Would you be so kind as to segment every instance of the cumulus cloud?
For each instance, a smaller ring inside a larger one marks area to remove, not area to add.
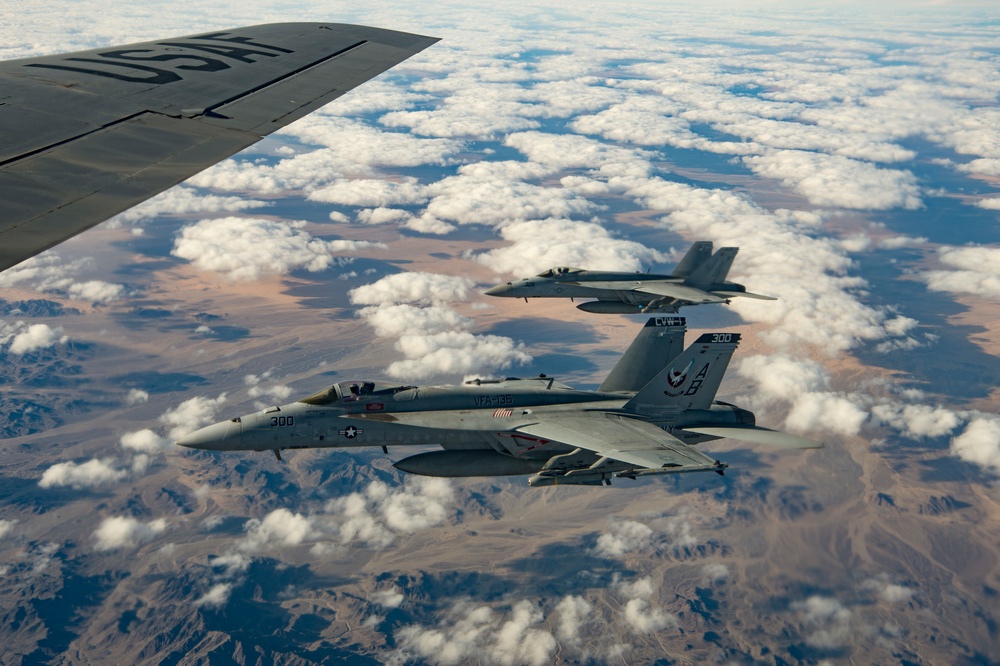
[[[1000,471],[1000,418],[984,415],[972,419],[966,426],[961,434],[952,439],[950,447],[951,452],[963,460],[988,468],[995,473]]]
[[[627,599],[624,607],[623,618],[625,625],[633,632],[642,634],[656,632],[677,624],[677,617],[653,605],[651,600],[655,592],[651,577],[646,576],[633,581],[618,581],[616,585],[617,592]]]
[[[645,524],[630,520],[614,521],[609,532],[599,535],[594,551],[599,555],[607,557],[619,557],[632,551],[648,548],[652,543],[653,530]]]
[[[914,594],[914,590],[907,586],[891,582],[888,576],[883,574],[875,578],[871,578],[863,583],[862,587],[876,592],[880,600],[886,603],[893,604],[902,603],[910,600]]]
[[[640,271],[644,266],[665,261],[666,256],[639,243],[616,238],[600,224],[549,218],[551,219],[514,222],[501,228],[501,236],[512,244],[507,246],[475,255],[477,261],[500,273],[515,274],[522,277],[535,274],[555,266],[574,266],[591,270]]]
[[[454,500],[452,487],[447,480],[435,478],[416,478],[395,489],[379,481],[374,481],[363,491],[332,500],[326,505],[326,512],[337,515],[339,523],[337,530],[340,542],[344,544],[359,542],[375,548],[385,547],[394,541],[396,535],[408,533],[444,524],[450,513]]]
[[[474,284],[471,280],[462,277],[420,272],[407,272],[389,275],[372,284],[364,285],[351,290],[349,296],[352,303],[362,305],[382,305],[402,303],[414,303],[426,305],[466,300]]]
[[[417,625],[406,626],[396,631],[397,656],[401,661],[410,660],[443,665],[457,664],[472,658],[486,663],[513,666],[518,664],[539,665],[551,663],[557,642],[550,632],[538,626],[543,621],[543,613],[529,601],[518,601],[505,615],[500,615],[487,606],[475,606],[469,602],[461,602],[455,605],[438,628],[427,628]]]
[[[308,198],[314,201],[361,207],[385,207],[393,205],[423,203],[427,201],[426,188],[418,184],[416,178],[408,178],[394,181],[375,179],[343,179],[309,193]]]
[[[132,388],[129,391],[126,397],[126,404],[130,406],[147,402],[149,398],[148,392],[140,389]]]
[[[232,584],[223,582],[214,584],[200,597],[194,601],[194,606],[199,607],[220,608],[228,602],[232,589]]]
[[[93,459],[81,464],[70,461],[55,464],[46,469],[41,478],[38,485],[43,488],[50,488],[68,486],[78,489],[85,488],[92,488],[117,482],[128,476],[126,470],[118,469],[114,466],[114,460],[108,459]]]
[[[172,255],[192,261],[199,269],[222,273],[232,280],[251,280],[270,274],[284,275],[294,270],[304,269],[313,272],[322,271],[338,263],[334,255],[369,248],[385,248],[383,244],[364,241],[337,240],[327,241],[316,239],[303,229],[307,224],[302,221],[282,222],[264,219],[228,217],[214,220],[204,220],[183,229],[175,242]]]
[[[466,299],[473,285],[467,278],[426,273],[401,273],[387,276],[374,283],[357,287],[349,292],[352,303],[369,306],[361,309],[358,314],[370,323],[379,337],[397,338],[395,347],[405,358],[388,365],[387,374],[401,379],[414,380],[445,374],[465,374],[475,371],[506,368],[516,363],[527,363],[531,357],[524,350],[523,345],[503,336],[473,334],[469,330],[473,321],[463,317],[445,304],[451,301]]]
[[[274,384],[266,385],[263,383],[271,377],[271,371],[267,371],[258,376],[251,374],[245,375],[243,379],[244,383],[248,388],[248,396],[252,398],[268,397],[278,402],[282,402],[291,396],[292,392],[291,388],[287,386],[279,384]]]
[[[127,291],[123,285],[97,280],[78,281],[78,277],[93,268],[94,261],[88,257],[72,261],[64,261],[59,254],[53,251],[48,251],[23,261],[19,264],[0,273],[0,287],[11,287],[28,285],[37,291],[62,295],[75,300],[87,301],[97,304],[105,304],[123,297]]]
[[[256,200],[245,197],[209,195],[200,194],[190,187],[177,186],[168,190],[112,218],[106,224],[113,225],[123,223],[132,223],[165,215],[186,215],[198,213],[225,212],[236,212],[270,206],[272,202]]]
[[[874,405],[871,410],[871,415],[874,422],[890,426],[899,430],[906,436],[915,439],[931,437],[940,437],[952,433],[962,422],[961,414],[937,405],[910,404],[894,402]]]
[[[12,325],[0,321],[0,344],[8,344],[8,353],[15,355],[22,355],[68,342],[69,337],[64,335],[62,327],[51,327],[46,324],[29,324],[19,321]]]
[[[0,522],[0,539],[4,539],[8,537],[11,533],[17,521],[13,520],[3,519]]]
[[[983,246],[944,247],[939,250],[939,258],[942,263],[958,270],[941,270],[927,271],[921,274],[929,289],[936,291],[973,294],[987,298],[995,298],[1000,297],[1000,263],[1000,249]]]
[[[432,334],[408,335],[400,338],[394,346],[407,358],[389,365],[387,372],[391,377],[420,379],[445,374],[467,374],[480,369],[505,369],[514,364],[530,363],[531,357],[524,349],[524,345],[504,336],[488,335],[477,335],[463,331],[447,331]]]
[[[757,175],[777,180],[805,197],[814,205],[854,209],[885,210],[898,207],[914,210],[922,205],[915,176],[910,171],[879,168],[869,163],[841,156],[791,150],[779,150],[759,155],[742,157],[742,161]]]
[[[95,542],[95,550],[106,551],[134,547],[150,541],[165,531],[167,527],[167,521],[161,518],[145,523],[131,517],[110,517],[103,520],[98,528],[93,532],[92,536]]]
[[[295,154],[272,164],[267,161],[251,162],[234,159],[226,160],[189,179],[188,183],[195,186],[226,191],[239,191],[275,194],[292,190],[302,190],[308,194],[342,179],[374,177],[378,166],[413,167],[428,164],[447,165],[463,147],[462,143],[445,139],[423,139],[404,132],[384,131],[360,121],[326,114],[312,114],[280,130],[277,135],[293,136],[300,141],[321,148]]]
[[[202,427],[214,422],[217,411],[226,401],[226,394],[224,393],[214,398],[199,396],[184,401],[179,406],[164,413],[158,420],[169,428],[168,435],[170,440],[176,440]],[[152,442],[151,433],[143,435],[141,439]],[[131,447],[141,451],[140,444]],[[123,446],[125,445],[123,436]]]
[[[806,642],[813,646],[821,648],[834,648],[843,644],[848,638],[850,634],[850,627],[851,611],[835,598],[813,595],[804,600],[791,603],[792,609],[798,611],[804,622],[813,627],[812,633],[807,637]]]
[[[159,436],[153,431],[149,429],[143,429],[139,431],[129,432],[121,436],[120,440],[120,444],[124,449],[139,453],[148,454],[166,453],[172,446],[172,439]]]
[[[501,162],[481,162],[460,167],[457,174],[428,185],[427,192],[431,197],[423,217],[434,220],[451,221],[461,225],[476,224],[500,227],[515,221],[551,218],[567,218],[595,211],[599,207],[574,190],[562,187],[549,187],[525,181],[542,178],[555,172],[552,167],[537,164],[505,161]]]

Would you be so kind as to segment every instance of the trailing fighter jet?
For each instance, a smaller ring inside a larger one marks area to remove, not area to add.
[[[671,361],[670,352],[683,345],[684,319],[672,317],[651,318],[597,392],[574,389],[543,375],[530,379],[473,380],[459,386],[419,387],[372,381],[342,381],[292,404],[272,407],[203,428],[176,441],[180,446],[217,451],[273,450],[280,461],[280,449],[364,447],[439,445],[443,448],[399,459],[395,466],[404,472],[443,477],[528,475],[530,486],[610,484],[612,478],[708,471],[722,474],[728,465],[699,451],[694,445],[724,437],[788,448],[818,448],[821,443],[756,426],[753,413],[714,398],[741,335],[727,332],[705,334]]]
[[[286,23],[260,25],[58,55],[0,61],[0,270],[4,270],[95,225],[180,182],[331,101],[438,41],[434,38],[371,27],[331,23]]]
[[[713,256],[711,241],[696,241],[669,276],[637,273],[593,271],[569,267],[552,268],[536,276],[492,287],[484,293],[493,296],[524,298],[595,298],[599,300],[580,303],[577,307],[585,312],[616,314],[675,313],[683,306],[711,303],[728,303],[732,297],[746,297],[764,300],[777,300],[773,297],[747,292],[743,285],[725,281],[739,248],[731,247],[720,248]]]

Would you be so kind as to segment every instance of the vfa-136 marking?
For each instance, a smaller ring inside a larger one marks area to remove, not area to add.
[[[693,445],[724,437],[791,448],[809,448],[821,446],[809,440],[756,426],[753,413],[714,399],[741,336],[728,333],[706,334],[674,358],[662,353],[683,343],[684,326],[664,326],[651,318],[597,392],[574,389],[545,376],[530,379],[474,380],[459,386],[414,387],[375,382],[341,382],[299,401],[209,426],[177,441],[181,446],[220,451],[350,446],[439,445],[443,448],[400,459],[394,466],[406,472],[436,476],[487,476],[531,474],[530,485],[601,484],[616,478],[656,474],[710,471],[722,473],[727,466],[696,449]],[[261,421],[277,413],[294,418],[295,428],[264,428]],[[384,409],[368,414],[362,406],[376,401]],[[663,386],[678,383],[678,393],[665,393]]]

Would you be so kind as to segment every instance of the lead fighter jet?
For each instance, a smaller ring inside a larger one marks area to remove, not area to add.
[[[343,381],[294,403],[269,408],[203,428],[177,441],[180,446],[217,451],[273,450],[280,460],[281,449],[325,447],[336,448],[397,445],[439,445],[443,448],[403,458],[394,465],[404,472],[443,477],[530,475],[529,486],[610,484],[612,478],[708,471],[723,473],[727,465],[699,451],[693,445],[724,437],[788,448],[815,448],[823,445],[806,439],[756,426],[752,412],[713,399],[741,335],[727,332],[705,334],[679,355],[685,328],[683,318],[651,318],[597,392],[578,390],[544,376],[528,379],[474,380],[459,386],[419,387],[370,381]]]
[[[777,300],[773,297],[747,292],[743,285],[725,281],[738,251],[737,247],[723,247],[713,254],[713,242],[700,240],[692,246],[670,275],[592,271],[570,267],[551,268],[536,276],[492,287],[484,293],[493,296],[523,298],[598,298],[578,305],[578,309],[588,312],[612,314],[675,313],[683,306],[711,303],[728,303],[732,297],[746,297],[764,300]]]
[[[438,41],[434,38],[371,27],[332,23],[285,23],[259,25],[64,54],[0,62],[0,272],[93,226],[178,183],[329,102]]]

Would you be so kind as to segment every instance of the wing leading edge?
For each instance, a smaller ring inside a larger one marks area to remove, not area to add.
[[[591,467],[569,471],[555,467],[541,471],[540,476],[581,476],[615,473],[620,476],[707,471],[721,472],[726,466],[686,444],[649,422],[613,413],[593,412],[588,414],[563,417],[554,416],[539,422],[518,427],[520,432],[598,454],[602,458]],[[625,464],[605,468],[608,459]]]
[[[341,24],[289,23],[264,25],[44,57],[0,62],[0,239],[0,271],[10,267],[89,228],[178,183],[329,102],[433,44],[436,38],[370,27]]]

